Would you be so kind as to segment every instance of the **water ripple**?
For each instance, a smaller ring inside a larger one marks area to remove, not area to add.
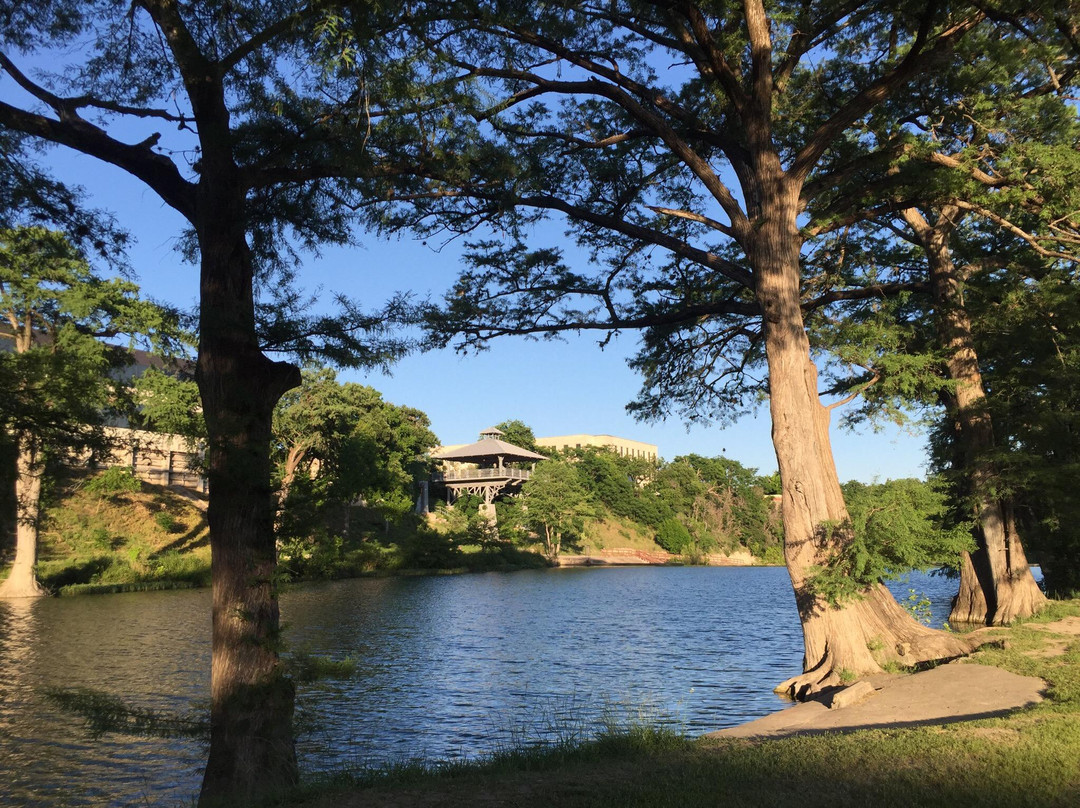
[[[308,729],[297,746],[303,767],[312,771],[390,760],[473,757],[509,743],[578,738],[610,720],[661,722],[691,735],[736,724],[783,707],[770,689],[801,667],[801,632],[785,570],[768,568],[630,568],[540,571],[448,577],[341,581],[296,588],[283,594],[281,608],[290,648],[356,661],[356,675],[348,680],[323,682],[302,691],[298,701],[299,723]],[[90,740],[75,720],[52,709],[39,695],[46,687],[87,687],[114,693],[141,707],[184,712],[208,700],[210,597],[204,590],[0,603],[0,779],[0,805],[188,805],[197,791],[205,750],[199,742],[150,740],[118,735]],[[944,619],[954,584],[922,576],[914,586],[932,597],[935,622]],[[904,598],[908,584],[893,589]]]

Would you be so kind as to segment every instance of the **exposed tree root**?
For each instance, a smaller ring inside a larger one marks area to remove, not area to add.
[[[804,638],[807,651],[804,660],[804,672],[781,683],[775,690],[794,699],[803,700],[827,687],[838,685],[856,678],[882,672],[882,665],[889,663],[911,666],[926,662],[950,660],[968,654],[980,643],[978,639],[928,628],[913,619],[882,585],[867,590],[862,599],[836,607],[817,600],[803,618]]]
[[[985,559],[985,551],[973,558],[965,553],[962,560],[960,586],[949,617],[950,625],[1009,625],[1016,620],[1032,616],[1045,607],[1047,600],[1035,580],[1017,541],[1013,546],[1011,565],[1001,563],[997,572]],[[975,568],[980,563],[981,572]]]

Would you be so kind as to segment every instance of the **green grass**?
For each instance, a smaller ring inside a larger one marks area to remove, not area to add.
[[[210,575],[210,552],[205,515],[197,500],[162,487],[141,483],[128,475],[114,475],[111,470],[90,479],[72,481],[48,507],[39,540],[39,562],[36,568],[38,579],[50,590],[61,595],[136,591],[209,585]]]
[[[572,747],[525,748],[497,753],[480,762],[413,763],[321,780],[280,803],[284,805],[411,805],[469,806],[475,804],[537,806],[878,806],[959,808],[963,806],[1076,806],[1080,790],[1080,725],[1073,716],[1056,716],[1014,728],[1007,719],[974,724],[783,739],[761,744],[686,739],[662,730],[646,728],[602,738]]]

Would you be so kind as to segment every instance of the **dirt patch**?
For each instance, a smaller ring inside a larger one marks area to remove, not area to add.
[[[972,736],[997,744],[1006,744],[1011,745],[1016,743],[1021,739],[1021,734],[1018,730],[1008,727],[974,727],[969,731]]]
[[[1042,624],[1032,623],[1027,624],[1029,628],[1063,635],[1080,636],[1080,616],[1070,616],[1051,623]]]
[[[836,692],[824,692],[814,699],[743,725],[711,733],[706,737],[729,738],[770,738],[872,728],[912,726],[966,721],[1003,715],[1041,701],[1047,684],[1040,678],[1020,676],[997,668],[960,661],[911,675],[881,675],[868,678],[876,692],[864,701],[839,709],[828,708]]]

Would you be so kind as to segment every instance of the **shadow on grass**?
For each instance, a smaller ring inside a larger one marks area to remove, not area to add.
[[[181,536],[169,543],[160,547],[158,551],[159,554],[170,552],[187,552],[209,545],[209,534],[207,522],[204,517],[193,527]]]

